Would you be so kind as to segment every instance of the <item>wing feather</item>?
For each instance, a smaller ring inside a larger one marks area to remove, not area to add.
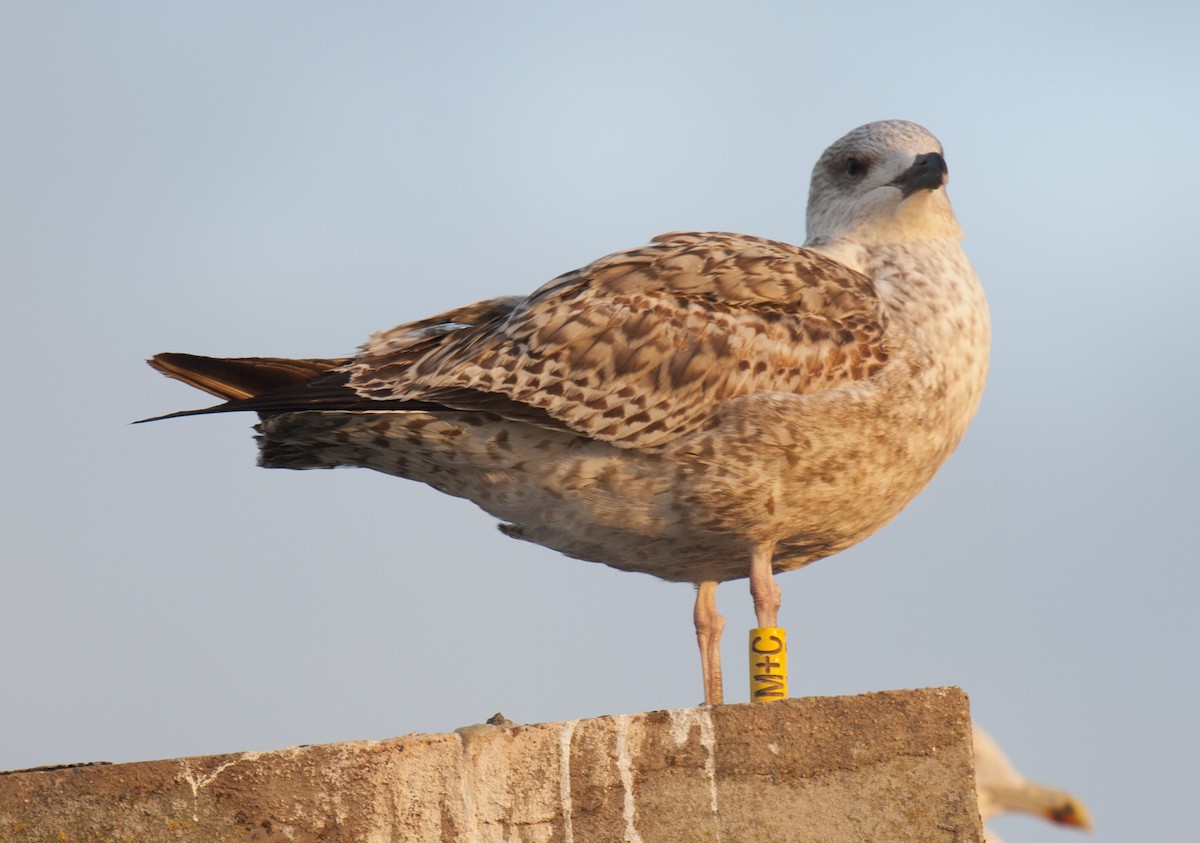
[[[617,253],[555,279],[524,300],[506,299],[480,303],[479,314],[454,320],[454,330],[439,330],[447,315],[405,326],[375,336],[343,370],[358,393],[378,399],[426,401],[466,410],[477,409],[569,429],[623,447],[652,447],[703,427],[723,401],[758,391],[810,393],[870,377],[887,362],[886,322],[871,280],[814,251],[766,239],[726,233],[674,233],[658,237],[645,247]],[[436,333],[435,342],[416,336],[422,329]]]

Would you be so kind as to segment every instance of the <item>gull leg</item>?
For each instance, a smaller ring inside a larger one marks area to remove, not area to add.
[[[697,637],[701,657],[704,686],[704,701],[706,705],[717,705],[723,703],[723,687],[720,663],[720,642],[725,622],[716,607],[716,593],[718,582],[714,581],[698,582],[694,618]]]
[[[759,628],[778,627],[778,613],[781,603],[781,590],[775,581],[772,569],[772,564],[775,542],[762,542],[754,545],[752,552],[750,571],[750,588],[755,608]]]

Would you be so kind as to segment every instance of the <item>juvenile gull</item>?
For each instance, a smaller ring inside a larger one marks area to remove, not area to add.
[[[980,400],[988,364],[989,324],[984,293],[959,243],[962,235],[944,188],[947,170],[938,139],[916,124],[891,119],[857,128],[826,149],[812,172],[805,247],[732,233],[671,233],[560,276],[526,297],[495,298],[375,334],[352,359],[209,358],[161,353],[148,362],[159,371],[227,400],[220,406],[171,415],[248,410],[259,412],[260,466],[286,468],[364,467],[422,482],[475,503],[501,521],[504,533],[586,560],[698,585],[695,616],[707,704],[722,702],[718,641],[724,624],[714,602],[717,583],[748,576],[759,626],[776,627],[781,596],[773,572],[792,570],[857,543],[894,517],[926,484],[958,444]]]
[[[1005,812],[1019,812],[1041,817],[1055,823],[1088,830],[1093,828],[1091,817],[1085,805],[1070,793],[1030,781],[1017,771],[990,735],[978,726],[973,724],[973,742],[976,784],[980,814],[984,822]],[[989,843],[1000,843],[999,837],[985,829],[985,840]]]

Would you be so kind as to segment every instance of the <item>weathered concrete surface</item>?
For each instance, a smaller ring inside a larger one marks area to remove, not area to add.
[[[165,761],[27,771],[0,775],[0,842],[81,841],[288,841],[292,843],[418,841],[581,843],[656,843],[782,841],[906,841],[972,843],[981,839],[972,768],[970,725],[966,696],[955,687],[654,712],[529,726],[471,726],[453,733]]]

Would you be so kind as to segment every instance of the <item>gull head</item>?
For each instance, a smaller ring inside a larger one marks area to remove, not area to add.
[[[921,125],[900,120],[874,122],[854,129],[831,145],[818,160],[812,174],[807,213],[807,245],[819,247],[850,243],[866,247],[941,237],[962,238],[946,192],[947,169],[940,141]]]

